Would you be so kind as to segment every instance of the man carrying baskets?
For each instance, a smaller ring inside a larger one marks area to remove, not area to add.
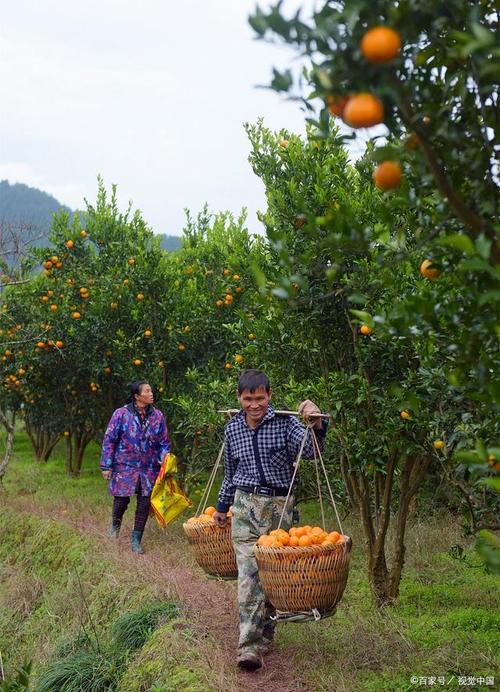
[[[275,610],[267,601],[259,579],[254,547],[260,536],[277,527],[284,508],[294,470],[294,464],[304,438],[305,427],[295,417],[277,415],[269,404],[272,394],[269,379],[262,371],[248,369],[239,377],[237,395],[242,409],[227,423],[224,434],[225,445],[224,476],[218,497],[217,510],[213,516],[217,526],[226,525],[228,508],[232,505],[232,536],[238,568],[238,603],[240,623],[237,664],[242,670],[255,671],[262,667],[262,656],[272,644],[275,625],[271,618]],[[305,417],[320,413],[319,409],[312,401],[306,400],[299,405],[299,413]],[[320,448],[324,446],[326,425],[319,416],[313,424]],[[287,530],[291,525],[294,499],[291,493],[281,523]],[[314,457],[313,441],[309,436],[305,443],[302,454],[305,459]]]

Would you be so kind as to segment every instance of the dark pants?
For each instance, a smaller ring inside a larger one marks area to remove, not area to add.
[[[136,488],[137,500],[134,524],[134,530],[143,533],[148,518],[150,507],[150,496],[141,496],[141,485],[139,480]],[[130,502],[130,497],[121,497],[115,496],[114,498],[112,514],[112,521],[114,526],[120,526],[122,521],[123,516]]]

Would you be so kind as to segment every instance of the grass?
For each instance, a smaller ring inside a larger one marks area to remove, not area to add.
[[[15,455],[5,481],[4,497],[14,503],[21,494],[54,519],[0,509],[0,650],[10,671],[33,657],[37,676],[49,662],[65,661],[67,667],[77,663],[91,675],[84,662],[97,641],[89,619],[93,622],[103,652],[90,679],[106,680],[110,670],[119,670],[119,690],[218,690],[216,659],[211,667],[200,653],[191,624],[181,615],[165,619],[155,608],[165,597],[158,584],[145,582],[134,573],[117,571],[110,556],[101,555],[98,541],[57,521],[67,513],[107,519],[111,505],[98,469],[99,449],[90,447],[78,480],[64,475],[64,448],[60,446],[46,465],[33,463],[28,441],[21,433],[16,438]],[[373,608],[367,582],[364,540],[357,518],[348,516],[343,529],[353,537],[354,547],[348,586],[336,615],[318,623],[284,624],[278,628],[277,645],[281,656],[286,658],[305,690],[340,692],[411,690],[419,687],[411,683],[412,676],[446,676],[449,689],[458,688],[458,675],[498,677],[500,642],[498,630],[498,579],[475,566],[477,562],[453,517],[445,513],[424,520],[413,516],[408,529],[407,558],[398,603],[380,612]],[[178,521],[169,531],[168,547],[182,565],[192,565]],[[301,523],[318,523],[316,504],[301,506]],[[461,543],[470,559],[465,562],[451,558],[449,549]],[[127,653],[122,668],[109,653],[115,648]],[[150,523],[146,539],[152,542],[161,540],[158,530]],[[335,526],[331,511],[327,523]]]

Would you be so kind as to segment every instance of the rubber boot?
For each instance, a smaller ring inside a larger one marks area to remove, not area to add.
[[[144,554],[144,550],[141,545],[141,543],[143,532],[135,530],[132,533],[131,544],[131,548],[134,553],[140,554]]]
[[[108,537],[116,540],[118,538],[121,526],[121,522],[112,521],[112,523],[109,529],[108,530]]]

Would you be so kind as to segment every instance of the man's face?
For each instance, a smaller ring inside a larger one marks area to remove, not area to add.
[[[136,395],[136,399],[137,403],[141,406],[146,406],[153,403],[154,397],[152,389],[149,384],[145,384],[140,386],[140,394]]]
[[[271,397],[271,390],[269,394],[263,386],[252,392],[248,390],[244,390],[241,394],[237,394],[239,402],[246,415],[247,422],[251,427],[255,427],[263,418],[267,411]]]

